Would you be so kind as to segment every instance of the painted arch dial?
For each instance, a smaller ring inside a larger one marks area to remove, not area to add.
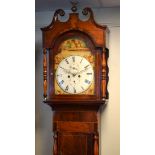
[[[78,56],[69,56],[62,60],[58,66],[56,72],[56,80],[60,88],[67,93],[72,94],[78,94],[82,93],[88,89],[91,85],[94,79],[94,71],[92,66],[89,61],[87,61],[84,57]]]

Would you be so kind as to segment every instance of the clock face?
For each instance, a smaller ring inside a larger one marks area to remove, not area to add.
[[[56,73],[56,79],[57,83],[61,89],[67,93],[72,94],[78,94],[82,93],[88,89],[91,85],[93,80],[94,80],[94,71],[92,66],[90,62],[84,58],[85,57],[79,56],[74,55],[72,56],[67,57],[60,62],[57,68]]]

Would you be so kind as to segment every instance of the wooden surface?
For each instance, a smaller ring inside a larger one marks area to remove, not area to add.
[[[83,21],[79,19],[79,14],[77,13],[73,13],[69,14],[69,19],[65,22],[60,22],[58,16],[60,15],[58,10],[56,14],[54,15],[52,23],[48,26],[41,29],[43,32],[43,48],[50,48],[54,45],[55,41],[55,39],[59,37],[62,33],[63,34],[68,31],[77,30],[86,34],[90,36],[97,47],[101,47],[105,46],[106,41],[105,37],[106,33],[108,30],[106,26],[102,26],[96,23],[94,19],[93,13],[90,8],[86,8],[87,11],[88,9],[88,14],[90,14],[90,18],[86,21]]]
[[[94,152],[96,153],[94,155],[98,155],[98,141],[96,138],[96,134],[98,134],[98,113],[94,111],[87,111],[89,112],[81,111],[56,111],[55,113],[54,111],[53,126],[53,130],[54,132],[58,132],[58,154],[69,155],[93,155]],[[95,135],[95,139],[94,137]]]

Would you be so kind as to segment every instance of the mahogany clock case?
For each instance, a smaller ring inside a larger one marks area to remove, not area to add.
[[[69,18],[66,22],[61,22],[58,17],[66,15],[64,11],[60,9],[56,10],[54,15],[53,20],[50,25],[46,27],[41,29],[43,36],[43,74],[44,102],[48,104],[52,108],[53,112],[53,128],[54,138],[53,151],[53,155],[99,155],[99,133],[98,131],[100,127],[99,119],[100,117],[99,108],[104,105],[105,101],[108,97],[107,85],[108,81],[108,67],[107,63],[108,55],[108,50],[106,47],[106,37],[109,31],[107,27],[99,25],[95,22],[92,10],[89,8],[85,8],[83,11],[83,15],[89,15],[89,19],[87,21],[83,21],[79,19],[79,14],[75,13],[77,9],[72,9],[73,13],[69,13]],[[73,38],[75,37],[79,38],[85,41],[95,59],[95,66],[94,71],[95,82],[94,86],[95,92],[93,95],[85,94],[79,94],[81,95],[74,94],[70,95],[62,94],[55,94],[55,87],[54,83],[55,77],[55,71],[54,67],[55,61],[55,56],[60,52],[59,48],[62,42],[67,39]]]

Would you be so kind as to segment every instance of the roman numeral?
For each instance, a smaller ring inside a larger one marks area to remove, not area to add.
[[[83,86],[81,86],[82,90],[84,90]]]
[[[85,69],[88,68],[89,65],[88,65],[84,67]]]
[[[68,91],[69,88],[68,84],[65,89],[65,91]]]
[[[86,79],[85,78],[85,83],[90,84],[90,81]]]
[[[85,73],[88,75],[92,75],[92,73]]]
[[[68,65],[69,63],[67,59],[66,58],[65,60]]]
[[[62,74],[57,74],[57,78],[58,76],[62,77]]]
[[[73,90],[74,88],[74,93],[76,93],[76,89],[74,87]]]
[[[72,59],[74,63],[75,61],[75,57],[73,55]]]
[[[83,57],[80,62],[81,64],[83,59]]]
[[[64,80],[63,79],[62,81],[58,83],[61,85],[64,83]]]

